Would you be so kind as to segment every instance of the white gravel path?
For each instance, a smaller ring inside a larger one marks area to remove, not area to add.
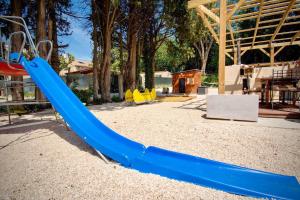
[[[0,199],[248,199],[248,198],[161,177],[156,175],[144,174],[118,166],[107,165],[85,144],[73,133],[54,121],[49,121],[42,124],[16,128],[0,129]],[[300,181],[300,120],[288,121],[281,119],[260,119],[258,123],[215,120],[209,120],[204,118],[205,111],[201,111],[204,100],[198,98],[188,102],[168,103],[157,103],[153,104],[127,107],[122,104],[108,104],[90,107],[93,113],[106,124],[120,134],[147,145],[152,145],[216,160],[262,170],[296,176]],[[42,116],[52,120],[55,118],[48,114],[39,113],[12,119],[17,123],[23,123],[27,120],[39,121]],[[0,126],[5,125],[7,119],[0,116]]]

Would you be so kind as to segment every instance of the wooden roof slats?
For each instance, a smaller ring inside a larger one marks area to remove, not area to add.
[[[231,9],[227,16],[227,19],[225,20],[229,21],[230,19],[240,7],[244,4],[246,0],[239,0],[239,2],[232,8],[234,9]]]
[[[245,10],[259,6],[259,1],[255,0],[256,1],[247,1],[241,6],[240,6],[239,10]],[[265,1],[265,6],[270,6],[275,5],[279,3],[287,3],[290,1],[288,0],[271,0],[269,1]],[[235,6],[237,4],[231,4],[227,6],[228,11],[229,10],[232,10]],[[219,8],[214,8],[213,7],[212,12],[217,13],[219,12]],[[297,0],[298,3],[299,0]]]
[[[270,48],[270,44],[268,43],[269,44],[256,45],[253,47],[249,46],[245,46],[241,47],[241,51],[249,50],[253,49],[266,48]],[[300,45],[300,40],[298,40],[294,41],[292,44],[289,42],[283,42],[271,44],[275,47],[279,47],[293,45]],[[234,51],[233,48],[226,48],[226,52],[232,52]]]
[[[289,6],[288,7],[285,11],[275,31],[273,36],[272,37],[270,41],[271,42],[275,39],[278,32],[279,32],[287,17],[291,11],[296,1],[297,0],[290,0]]]
[[[260,4],[259,13],[256,20],[256,25],[255,29],[252,43],[252,47],[253,47],[255,43],[256,37],[258,30],[259,23],[260,21],[263,8],[264,2],[263,0],[260,0]]]
[[[254,49],[263,49],[262,51],[266,54],[271,54],[264,50],[272,46],[278,50],[273,53],[276,55],[286,46],[291,45],[300,45],[300,0],[240,0],[233,4],[227,5],[227,20],[226,27],[227,25],[226,37],[222,39],[225,40],[226,48],[225,52],[233,53],[238,39],[240,38],[241,51],[244,53],[249,50]],[[219,27],[221,20],[219,16],[219,8],[208,9],[203,3],[201,6],[194,4],[195,8],[197,8],[198,15],[203,19],[204,23],[208,28],[212,34],[214,39],[219,43]],[[256,20],[252,27],[238,30],[235,24],[243,21],[247,22],[247,20]],[[211,0],[192,0],[191,2],[196,3],[196,1],[201,3],[210,1]],[[214,4],[215,6],[219,6],[219,4]],[[216,2],[218,0],[213,0],[211,1]]]
[[[298,31],[291,39],[291,45],[295,40],[296,42],[296,39],[300,37],[300,31]]]
[[[234,34],[242,33],[247,32],[253,31],[256,29],[254,28],[248,28],[250,29],[246,29],[234,31]],[[260,26],[259,25],[258,30],[262,29],[266,29],[273,28],[277,27],[277,24],[275,24],[273,25]],[[300,24],[300,21],[295,21],[297,22],[288,22],[283,24],[283,26],[288,26]],[[226,34],[230,34],[229,32]]]
[[[236,22],[243,21],[256,18],[258,13],[259,12],[253,12],[252,15],[245,17],[240,18],[239,16],[236,16],[229,21]],[[285,13],[285,9],[281,9],[277,11],[267,12],[269,13],[264,13],[260,16],[263,17],[274,16],[283,14]],[[295,12],[300,11],[300,8],[298,8],[294,6],[291,11],[291,12]]]
[[[294,31],[280,32],[276,35],[280,35],[293,34],[298,33],[300,30],[296,30]],[[266,34],[262,35],[257,35],[256,38],[269,37],[270,37],[274,34]],[[240,38],[241,42],[243,40],[252,40],[253,38],[253,36],[249,36],[251,37],[246,37]],[[225,41],[228,43],[229,43],[233,42],[230,40]],[[237,41],[239,39],[237,38],[233,40]]]

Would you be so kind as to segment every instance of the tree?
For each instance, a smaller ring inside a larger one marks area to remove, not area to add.
[[[59,71],[62,70],[67,70],[69,74],[70,70],[70,65],[75,59],[73,55],[69,54],[66,54],[59,57],[60,66],[59,67]],[[68,75],[66,77],[66,82],[67,86],[70,86],[72,81]]]
[[[145,84],[146,88],[154,88],[154,82],[155,64],[156,66],[155,57],[156,53],[158,49],[167,38],[169,35],[169,30],[165,26],[164,16],[165,14],[165,10],[163,1],[145,1],[143,4],[144,13],[146,13],[144,25],[144,41],[143,56],[145,72]]]
[[[99,27],[99,31],[96,29],[100,39],[98,43],[93,43],[99,45],[99,49],[101,49],[101,53],[100,82],[100,86],[101,98],[103,102],[110,102],[111,100],[110,94],[111,74],[111,58],[112,38],[112,34],[115,26],[115,22],[119,14],[119,2],[117,1],[106,0],[99,2],[94,0],[93,5],[96,10],[96,19],[98,24],[95,28]]]
[[[137,0],[129,0],[128,4],[129,8],[128,20],[127,41],[128,58],[125,66],[124,73],[125,85],[125,89],[132,89],[132,90],[136,88],[136,77],[137,51],[138,37],[138,33],[141,27],[141,25],[143,21],[141,15],[141,2]]]
[[[192,44],[197,50],[200,59],[199,60],[199,65],[201,68],[202,74],[206,74],[206,69],[208,57],[211,48],[213,43],[213,39],[210,34],[206,27],[204,25],[202,21],[194,11],[190,11],[189,14],[189,18],[190,30],[189,39]]]
[[[19,101],[24,99],[23,84],[21,83],[13,83],[12,86],[13,86],[12,95],[12,100],[15,101]],[[23,1],[21,0],[11,0],[11,15],[14,16],[22,16]],[[21,35],[17,35],[12,38],[12,43],[11,50],[14,52],[19,52],[22,43],[22,39]],[[21,31],[22,29],[20,25],[14,23],[10,23],[10,32],[14,32]],[[11,79],[13,81],[23,82],[23,77],[21,76],[12,76]]]
[[[46,39],[46,1],[44,0],[38,0],[37,5],[37,18],[36,35],[36,39],[38,42]],[[38,50],[39,52],[39,56],[43,58],[46,58],[47,56],[47,48],[45,43],[42,43],[39,48]],[[36,99],[40,101],[45,99],[42,93],[39,88],[36,87]]]
[[[98,32],[99,25],[97,21],[97,17],[98,15],[97,10],[97,6],[95,0],[91,0],[92,13],[91,17],[93,28],[92,32],[93,50],[93,101],[96,102],[98,101],[99,97],[99,78],[100,64],[99,51],[98,53],[99,43],[99,37],[97,32]]]

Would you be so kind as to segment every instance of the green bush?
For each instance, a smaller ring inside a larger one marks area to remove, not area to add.
[[[204,86],[218,86],[218,78],[217,74],[212,74],[210,75],[203,75],[202,77],[202,81],[201,85]]]
[[[112,95],[112,99],[111,97],[112,102],[121,102],[122,100],[118,97],[120,96],[115,95],[113,97]]]
[[[75,89],[73,88],[72,90],[77,96],[81,101],[81,102],[86,103],[87,106],[90,102],[90,99],[93,93],[91,89],[85,90],[81,90]]]

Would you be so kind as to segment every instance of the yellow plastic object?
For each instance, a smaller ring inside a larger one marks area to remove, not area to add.
[[[125,101],[128,102],[133,102],[133,95],[130,89],[128,89],[125,93]]]
[[[138,104],[139,103],[144,103],[146,101],[143,95],[136,89],[135,89],[133,93],[133,98],[134,102]]]
[[[156,98],[157,97],[155,88],[152,88],[150,95],[151,96],[151,100],[154,101]]]
[[[143,92],[142,94],[144,97],[146,101],[151,101],[152,99],[149,91],[146,87],[144,94]]]

